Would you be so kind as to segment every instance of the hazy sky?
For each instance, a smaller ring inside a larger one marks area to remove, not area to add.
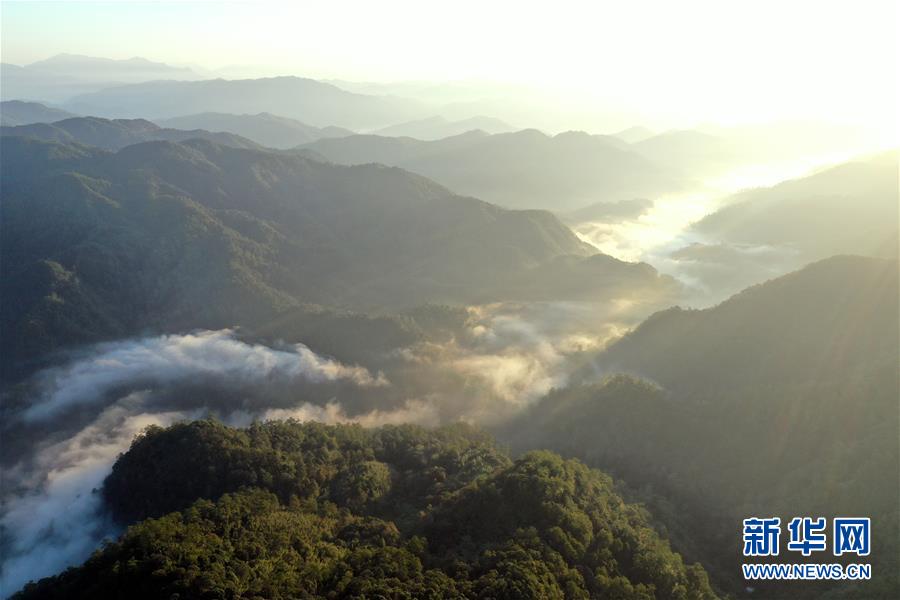
[[[317,0],[313,2],[236,2],[82,3],[2,2],[2,61],[23,64],[64,52],[119,58],[140,56],[159,61],[216,68],[232,65],[255,65],[260,74],[286,74],[357,80],[491,80],[551,87],[601,105],[624,107],[668,121],[721,123],[804,117],[873,124],[896,123],[898,56],[898,17],[896,0],[761,0],[745,1],[711,0],[582,2],[428,1],[365,1]]]

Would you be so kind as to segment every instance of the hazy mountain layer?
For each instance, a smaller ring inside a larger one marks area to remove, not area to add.
[[[56,75],[75,76],[83,78],[100,79],[104,81],[127,81],[161,79],[180,79],[198,77],[190,68],[178,67],[137,57],[122,60],[63,53],[46,59],[28,64],[24,68],[32,71]]]
[[[26,125],[34,123],[49,123],[77,116],[61,109],[52,108],[36,102],[29,102],[17,100],[0,102],[0,126],[13,126]]]
[[[502,205],[517,208],[539,208],[565,212],[600,202],[612,202],[677,189],[682,183],[642,156],[630,150],[626,142],[607,136],[593,136],[580,132],[570,132],[550,137],[534,129],[494,135],[474,132],[434,141],[361,135],[320,141],[305,146],[336,162],[345,164],[380,163],[398,166],[431,178],[459,192],[474,195]]]
[[[155,81],[109,88],[75,97],[65,105],[75,112],[118,118],[132,118],[143,117],[154,119],[170,118],[188,114],[211,112],[239,114],[254,114],[266,112],[298,120],[319,127],[335,126],[353,129],[380,127],[422,116],[425,111],[418,103],[396,97],[355,94],[315,80],[296,77],[275,77],[262,79],[185,81]]]
[[[853,127],[820,122],[786,121],[728,127],[708,125],[701,125],[694,129],[676,129],[650,136],[641,136],[639,127],[624,131],[629,141],[633,141],[632,149],[654,162],[683,176],[698,180],[710,177],[714,180],[749,166],[769,166],[824,163],[852,153],[862,153],[873,147],[864,132]],[[633,130],[639,130],[636,138]]]
[[[51,123],[38,123],[13,127],[1,127],[0,132],[3,136],[25,136],[53,142],[82,144],[109,150],[117,150],[137,143],[151,141],[170,141],[177,142],[193,139],[205,139],[229,146],[244,148],[257,148],[257,144],[250,140],[230,133],[205,131],[200,129],[186,130],[163,128],[143,119],[121,119],[111,120],[94,117],[75,117]]]
[[[192,130],[197,129],[230,132],[247,138],[265,147],[285,149],[312,142],[323,138],[342,137],[353,135],[352,131],[337,127],[315,127],[296,120],[266,113],[252,114],[201,113],[156,121],[163,127]]]
[[[371,133],[379,136],[400,137],[410,137],[421,140],[435,140],[458,135],[471,131],[476,130],[491,134],[512,132],[515,128],[502,120],[490,117],[480,116],[452,121],[440,116],[435,116],[427,118],[393,125]]]
[[[772,187],[749,190],[725,199],[723,207],[691,226],[685,236],[696,241],[671,253],[669,267],[688,279],[697,281],[713,293],[732,292],[748,285],[798,268],[806,263],[837,254],[849,253],[894,258],[898,256],[898,164],[896,151],[874,157],[865,157]]]
[[[891,152],[874,157],[863,158],[828,169],[808,177],[784,182],[774,187],[748,191],[729,200],[724,208],[705,218],[693,227],[696,231],[719,241],[748,244],[783,245],[792,247],[801,253],[801,259],[814,259],[837,253],[878,253],[887,241],[896,237],[898,226],[898,153]],[[885,255],[895,258],[896,250]]]
[[[175,67],[137,57],[124,60],[118,60],[69,54],[61,54],[23,66],[4,63],[0,67],[0,93],[3,99],[29,99],[59,103],[69,100],[72,96],[98,90],[110,86],[154,80],[187,80],[200,78],[198,74],[187,68]]]
[[[642,126],[633,126],[613,134],[616,137],[630,144],[636,143],[652,137],[656,135],[652,130]]]

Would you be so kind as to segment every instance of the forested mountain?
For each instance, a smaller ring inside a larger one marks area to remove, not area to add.
[[[263,146],[274,148],[286,149],[315,141],[322,138],[353,136],[353,131],[337,127],[315,127],[296,120],[267,113],[249,114],[201,113],[155,121],[161,126],[170,128],[192,130],[198,129],[228,132],[245,137]]]
[[[166,428],[150,428],[117,462],[101,490],[107,506],[121,523],[140,521],[82,565],[28,586],[14,598],[106,598],[215,597],[328,598],[337,597],[549,599],[607,597],[626,599],[714,599],[702,566],[686,564],[652,528],[645,510],[623,502],[607,476],[547,452],[530,453],[513,462],[487,436],[462,425],[430,431],[408,425],[369,430],[360,427],[271,422],[237,431],[205,420]]]
[[[380,129],[372,133],[379,136],[400,137],[410,137],[421,140],[436,140],[454,136],[475,130],[483,131],[490,134],[512,132],[515,128],[502,120],[490,117],[480,116],[452,121],[440,116],[435,116],[394,125]]]
[[[37,123],[26,125],[0,128],[0,133],[4,136],[25,136],[53,142],[82,144],[109,150],[117,150],[137,143],[149,141],[169,141],[178,142],[193,139],[205,139],[229,146],[241,148],[255,148],[259,146],[250,140],[230,133],[205,131],[200,129],[186,130],[162,128],[144,119],[120,119],[112,120],[95,117],[74,117],[51,123]]]
[[[610,299],[634,293],[649,298],[673,293],[674,282],[648,266],[599,256],[549,213],[540,211],[509,211],[472,198],[461,197],[428,180],[398,169],[374,165],[349,167],[321,163],[298,156],[223,146],[201,139],[183,143],[151,142],[129,146],[116,153],[19,137],[3,137],[2,208],[3,299],[4,353],[17,359],[3,362],[5,367],[65,345],[129,335],[142,330],[173,331],[197,327],[216,328],[263,322],[308,302],[358,307],[407,307],[431,301],[465,303],[552,296],[556,299]]]
[[[716,307],[704,310],[672,309],[658,313],[595,358],[584,374],[584,384],[553,393],[508,429],[516,447],[548,447],[614,473],[636,487],[668,498],[656,506],[680,546],[724,578],[737,577],[739,523],[748,515],[772,514],[786,520],[798,515],[864,515],[873,518],[873,583],[865,588],[868,598],[894,598],[900,584],[892,567],[898,561],[898,473],[900,469],[900,441],[897,437],[898,409],[898,261],[842,255],[813,264],[800,271],[748,289]],[[801,587],[794,582],[780,589],[764,586],[763,595],[818,597],[827,586]],[[835,597],[855,597],[853,586],[831,590]],[[601,379],[619,372],[648,378],[653,383],[624,376]]]
[[[0,126],[9,127],[37,123],[48,123],[58,121],[77,116],[61,109],[52,108],[36,102],[30,102],[18,100],[0,101]]]
[[[109,88],[78,96],[66,103],[66,107],[76,112],[114,118],[135,118],[142,117],[154,119],[170,118],[188,114],[211,112],[239,114],[254,114],[266,112],[298,120],[319,127],[335,126],[353,129],[381,127],[423,116],[424,108],[414,101],[389,96],[374,96],[351,93],[329,84],[310,79],[286,76],[259,79],[184,81],[153,81]]]
[[[461,193],[474,195],[504,206],[519,208],[541,208],[566,212],[601,201],[610,202],[677,189],[683,182],[629,148],[628,144],[612,136],[594,136],[581,132],[567,132],[552,137],[533,129],[495,135],[473,132],[434,141],[364,135],[318,141],[305,146],[336,162],[350,164],[376,162],[400,167],[426,176]]]

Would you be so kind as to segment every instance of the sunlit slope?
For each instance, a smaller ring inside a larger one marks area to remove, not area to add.
[[[551,394],[509,431],[522,447],[547,446],[615,472],[634,486],[650,486],[681,508],[668,514],[668,523],[683,544],[730,579],[737,573],[739,522],[748,515],[859,515],[873,517],[877,582],[870,585],[871,597],[891,597],[899,584],[890,571],[897,558],[898,448],[898,309],[898,261],[840,255],[811,265],[805,269],[748,289],[716,307],[705,310],[670,309],[656,314],[596,358],[585,371],[584,384]],[[632,374],[654,383],[622,376],[600,383],[588,383],[614,373]],[[797,586],[794,593],[813,594],[813,590]]]
[[[200,129],[219,132],[230,132],[247,138],[267,147],[284,149],[311,142],[321,138],[340,137],[354,134],[349,130],[337,127],[315,127],[299,121],[263,112],[258,114],[234,114],[207,112],[197,114],[181,116],[156,121],[164,127],[191,130]]]
[[[884,246],[898,235],[898,153],[894,151],[873,157],[865,157],[823,171],[805,178],[787,181],[774,187],[745,192],[731,199],[725,207],[703,219],[693,227],[696,231],[713,239],[740,244],[785,246],[799,253],[801,259],[811,260],[839,253],[882,255],[890,258],[897,256],[896,246],[892,252],[884,252]]]

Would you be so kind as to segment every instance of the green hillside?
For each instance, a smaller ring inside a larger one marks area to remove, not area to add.
[[[462,425],[430,431],[408,425],[371,430],[358,427],[272,422],[237,431],[205,420],[147,432],[118,460],[102,491],[108,504],[125,523],[147,517],[96,553],[83,565],[28,586],[14,598],[411,598],[580,599],[610,597],[625,599],[715,599],[702,566],[685,564],[653,530],[643,509],[623,503],[607,476],[547,452],[531,453],[512,462],[487,436]]]

